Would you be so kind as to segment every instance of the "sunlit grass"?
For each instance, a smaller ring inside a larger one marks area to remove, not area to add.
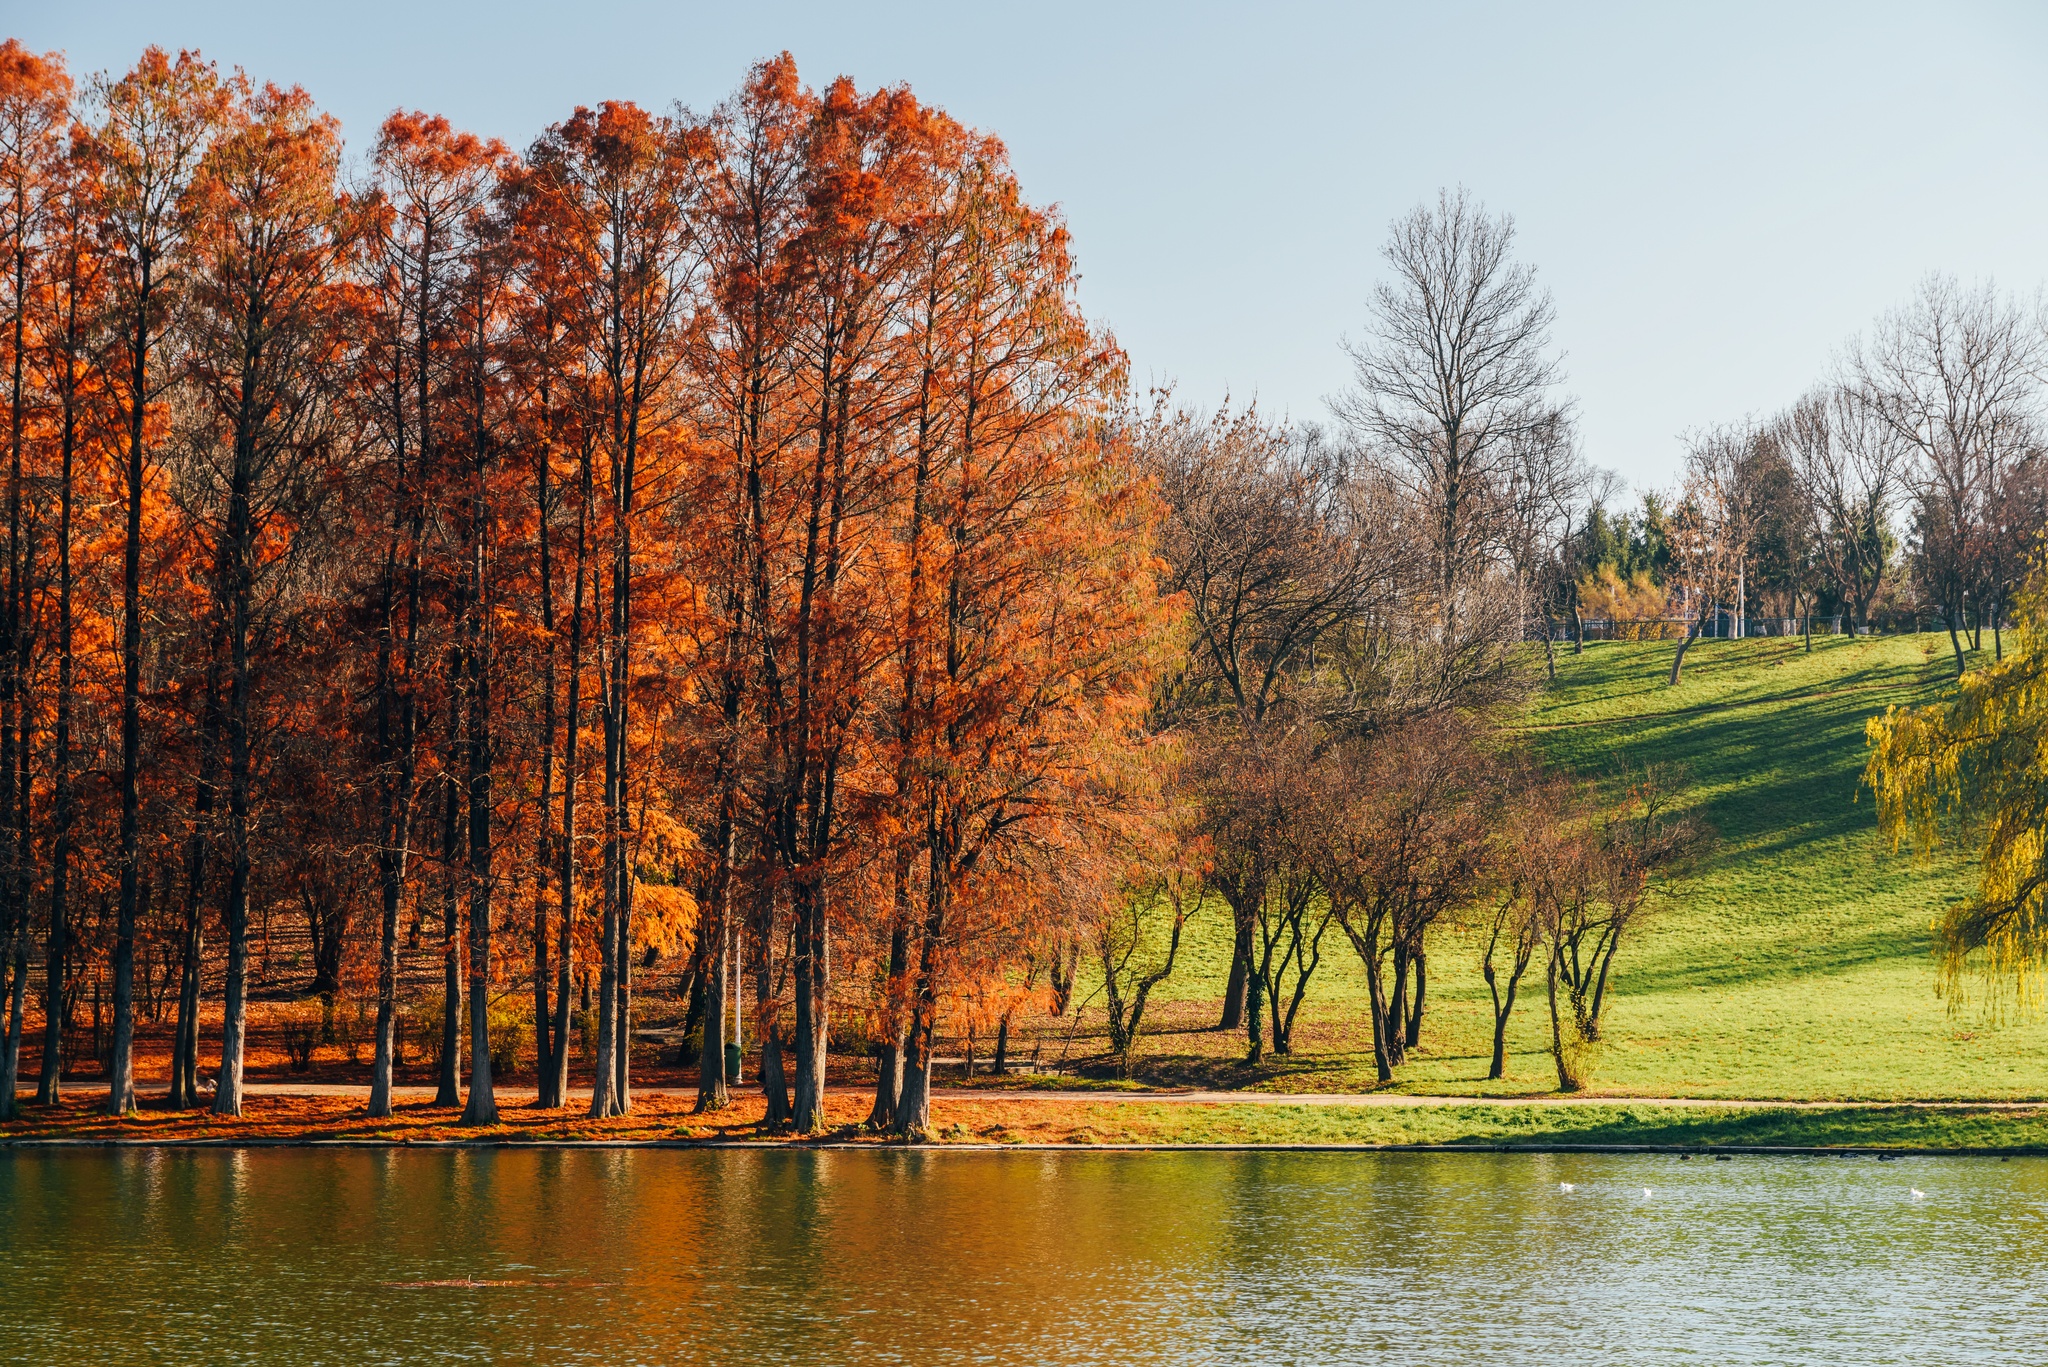
[[[1620,1094],[1799,1099],[2026,1098],[2048,1096],[2048,1020],[1993,1022],[1970,1000],[1955,1010],[1936,996],[1928,927],[1944,905],[1967,894],[1972,874],[1965,858],[1923,866],[1884,847],[1867,793],[1858,801],[1865,719],[1889,705],[1929,701],[1950,678],[1945,635],[1817,640],[1810,656],[1798,640],[1700,641],[1689,652],[1683,684],[1667,686],[1672,644],[1601,643],[1559,658],[1559,679],[1528,705],[1522,738],[1548,760],[1599,781],[1626,763],[1680,763],[1691,773],[1698,810],[1720,833],[1720,846],[1621,956],[1595,1090]],[[1361,978],[1349,949],[1333,932],[1297,1038],[1297,1055],[1254,1073],[1233,1062],[1242,1041],[1210,1033],[1163,1034],[1150,1042],[1147,1073],[1152,1079],[1285,1090],[1364,1089],[1373,1084]],[[1524,1094],[1552,1089],[1541,977],[1526,983],[1505,1084],[1484,1082],[1490,1020],[1473,944],[1451,933],[1435,947],[1424,1049],[1399,1075],[1399,1090],[1455,1094]],[[1227,914],[1217,905],[1197,921],[1185,967],[1172,982],[1161,1025],[1191,1028],[1211,1023],[1228,965]]]

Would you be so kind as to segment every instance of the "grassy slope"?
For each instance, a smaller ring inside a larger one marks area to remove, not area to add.
[[[1946,680],[1944,636],[1817,641],[1810,657],[1796,641],[1701,642],[1692,648],[1683,684],[1667,687],[1671,644],[1601,643],[1559,658],[1559,680],[1529,705],[1525,738],[1555,762],[1598,779],[1626,760],[1683,763],[1691,772],[1702,812],[1721,834],[1721,847],[1618,960],[1609,1041],[1596,1072],[1596,1090],[1619,1094],[1789,1098],[2027,1098],[2048,1096],[2048,1022],[1989,1023],[1973,1006],[1953,1015],[1935,995],[1927,926],[1944,904],[1967,893],[1971,874],[1964,860],[1921,866],[1885,851],[1867,795],[1857,801],[1865,719],[1888,705],[1929,700]],[[1297,1056],[1255,1073],[1232,1062],[1242,1042],[1190,1028],[1212,1019],[1228,958],[1220,908],[1199,923],[1186,973],[1176,972],[1147,1065],[1149,1079],[1297,1089],[1362,1089],[1372,1084],[1358,1006],[1364,990],[1348,949],[1333,933],[1302,1019]],[[1472,945],[1451,934],[1437,948],[1424,1053],[1398,1079],[1403,1091],[1521,1095],[1552,1088],[1539,979],[1518,1013],[1506,1085],[1484,1082],[1488,1011]]]

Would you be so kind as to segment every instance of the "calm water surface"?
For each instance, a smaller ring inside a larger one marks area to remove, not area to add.
[[[0,1360],[33,1362],[1180,1363],[2048,1363],[2048,1161],[1907,1160],[1464,1154],[1049,1154],[691,1151],[22,1151],[0,1152]]]

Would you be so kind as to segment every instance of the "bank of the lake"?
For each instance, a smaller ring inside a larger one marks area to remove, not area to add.
[[[930,1142],[941,1145],[1462,1147],[1843,1149],[1995,1154],[2048,1153],[2048,1106],[1999,1103],[1862,1105],[1534,1099],[1512,1102],[1472,1102],[1388,1096],[1322,1097],[1259,1101],[1136,1094],[954,1093],[935,1098]],[[549,1112],[507,1100],[497,1126],[462,1127],[457,1111],[416,1100],[402,1101],[392,1117],[372,1119],[357,1095],[272,1093],[251,1096],[240,1119],[148,1107],[125,1119],[103,1114],[103,1094],[79,1094],[55,1109],[25,1108],[23,1119],[0,1129],[0,1144],[489,1144],[810,1142],[761,1134],[761,1097],[743,1092],[723,1112],[697,1113],[689,1093],[644,1093],[627,1116],[594,1121],[575,1109]],[[891,1142],[864,1129],[868,1099],[853,1091],[829,1095],[827,1142],[881,1148]]]

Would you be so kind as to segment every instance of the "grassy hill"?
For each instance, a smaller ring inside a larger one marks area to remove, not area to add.
[[[1932,699],[1949,679],[1945,636],[1860,639],[1818,639],[1810,656],[1797,640],[1701,641],[1690,651],[1684,683],[1667,687],[1671,644],[1600,643],[1559,659],[1559,679],[1531,700],[1521,733],[1551,761],[1598,779],[1626,761],[1680,762],[1692,773],[1694,802],[1720,833],[1720,847],[1618,958],[1608,1039],[1595,1072],[1594,1090],[1621,1095],[1849,1099],[2031,1098],[2048,1096],[2048,1021],[1991,1022],[1975,1002],[1954,1013],[1935,994],[1928,926],[1943,905],[1968,893],[1970,866],[1956,857],[1926,867],[1884,848],[1868,794],[1857,800],[1865,719],[1888,706]],[[1372,1086],[1362,978],[1348,945],[1332,930],[1297,1033],[1297,1055],[1253,1072],[1235,1061],[1243,1041],[1211,1032],[1227,966],[1227,912],[1208,907],[1147,1048],[1146,1080],[1293,1089],[1355,1090]],[[1518,1010],[1506,1083],[1484,1081],[1490,1019],[1474,946],[1453,932],[1435,946],[1424,1049],[1398,1077],[1402,1091],[1481,1095],[1529,1094],[1553,1089],[1540,977]],[[1081,1038],[1040,1040],[1045,1055],[1090,1053],[1085,1022]]]

